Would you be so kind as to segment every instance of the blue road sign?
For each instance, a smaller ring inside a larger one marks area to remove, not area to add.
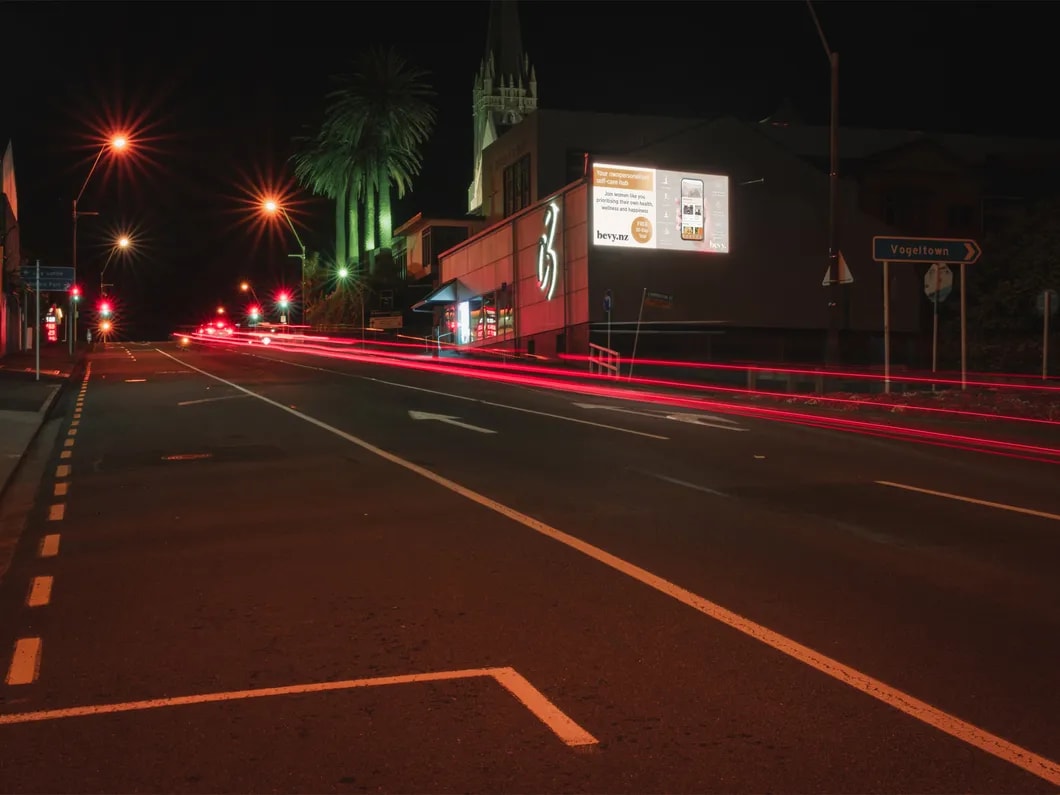
[[[604,297],[604,311],[608,313],[612,311],[613,303],[613,299],[612,292],[610,289],[606,289]]]
[[[875,236],[873,240],[873,259],[878,262],[942,263],[947,264],[973,264],[980,259],[982,251],[977,241],[970,239],[927,238],[911,237],[885,237]]]
[[[39,270],[40,286],[40,291],[67,291],[74,285],[74,268],[67,266],[40,266]],[[37,285],[37,265],[21,266],[20,275],[23,282],[30,289],[35,289]]]

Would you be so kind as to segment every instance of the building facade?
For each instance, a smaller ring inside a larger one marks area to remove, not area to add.
[[[436,310],[438,337],[465,349],[502,348],[547,356],[588,353],[590,342],[630,355],[635,343],[643,354],[820,360],[829,309],[822,283],[827,267],[827,177],[750,126],[729,117],[711,122],[653,118],[641,127],[629,116],[619,131],[610,116],[538,110],[486,150],[487,228],[440,255],[439,287],[418,308]],[[871,236],[894,231],[858,210],[856,188],[848,183],[843,193],[845,223],[841,230],[843,256],[855,278],[849,289],[847,334],[868,360],[882,341],[882,273],[871,257]],[[612,163],[652,176],[652,228],[644,244],[615,245],[601,168]],[[709,188],[708,215],[724,216],[724,241],[712,232],[695,245],[666,246],[663,239],[669,228],[683,236],[684,186],[717,179],[722,188]],[[891,327],[897,338],[918,332],[919,284],[911,270],[894,269],[891,287]],[[515,209],[504,195],[512,168],[529,172],[531,189]],[[676,176],[672,197],[662,195],[667,174]],[[580,160],[580,174],[564,185]],[[599,129],[602,145],[591,137]]]

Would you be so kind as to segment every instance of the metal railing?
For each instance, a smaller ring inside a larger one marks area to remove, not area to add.
[[[620,358],[617,351],[591,343],[589,347],[589,373],[594,374],[604,374],[616,379],[620,377]]]

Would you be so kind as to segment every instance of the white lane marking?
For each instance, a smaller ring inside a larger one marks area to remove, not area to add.
[[[347,690],[372,687],[446,681],[476,678],[492,678],[526,707],[567,746],[576,747],[598,744],[598,740],[574,721],[551,702],[523,676],[510,667],[498,667],[437,672],[325,682],[214,693],[48,710],[0,715],[0,725],[47,721],[67,718],[92,716],[179,706]]]
[[[16,641],[13,655],[5,681],[9,685],[20,685],[29,684],[36,680],[39,671],[41,647],[41,640],[38,636],[31,638],[23,638]]]
[[[569,547],[695,610],[919,721],[1060,787],[1060,764],[1017,745],[944,711],[681,587],[583,540],[559,530],[488,497],[317,419],[199,368],[192,368],[203,375],[245,393],[332,434],[513,521]]]
[[[35,607],[49,605],[54,578],[51,576],[35,576],[31,582],[30,589],[28,593],[26,603],[28,607]]]
[[[63,450],[60,454],[60,459],[68,459],[72,457],[72,451],[68,450]]]
[[[975,498],[904,484],[889,481],[877,480],[877,484],[899,489],[986,507],[994,508],[1055,521],[1060,521],[1060,514],[1058,514]]]
[[[661,474],[647,471],[633,470],[666,482],[676,485],[706,493],[714,496],[723,497],[728,497],[725,493],[703,486]]]
[[[60,482],[54,484],[54,490],[53,492],[54,496],[59,497],[67,496],[69,488],[69,482]]]
[[[467,396],[366,376],[352,374],[337,370],[312,366],[275,358],[246,353],[245,355],[294,366],[382,384],[394,387],[417,391],[469,402],[570,422],[658,440],[669,440],[670,437],[581,419]]]
[[[60,521],[64,518],[65,512],[65,503],[56,503],[51,505],[49,509],[48,520],[51,521]]]
[[[643,416],[655,419],[663,419],[683,422],[706,427],[739,432],[745,432],[749,429],[732,424],[727,419],[719,422],[712,422],[703,418],[712,415],[698,415],[687,413],[657,413],[633,410],[623,407],[606,404],[600,404],[577,402],[571,402],[574,406],[589,410],[606,410],[619,413]]]
[[[136,378],[134,379],[125,379],[125,383],[141,383],[146,382],[147,379],[141,378]]]
[[[60,534],[50,534],[43,537],[39,551],[39,557],[43,558],[56,557],[59,551]]]
[[[73,437],[77,435],[78,431],[76,427],[71,427],[68,431],[68,435],[69,437]]]
[[[243,399],[249,396],[238,393],[237,395],[231,395],[192,400],[178,402],[176,406],[184,406],[195,405],[231,399]]]
[[[436,421],[485,434],[496,434],[497,431],[461,421],[456,417],[449,415],[438,414],[434,413],[409,410],[408,414],[411,419],[419,421]]]
[[[66,448],[73,447],[75,442],[74,438],[68,438],[64,440],[63,446]]]

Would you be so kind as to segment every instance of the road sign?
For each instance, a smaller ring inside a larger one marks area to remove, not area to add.
[[[40,266],[40,291],[67,291],[74,283],[74,268],[65,266]],[[24,284],[31,289],[35,289],[37,284],[37,266],[23,266],[20,270],[20,275]]]
[[[651,307],[669,309],[673,308],[674,298],[672,295],[659,292],[647,291],[644,297],[644,304]]]
[[[605,291],[603,306],[604,304],[604,311],[608,313],[612,312],[613,304],[613,297],[611,288]]]
[[[382,330],[387,329],[399,329],[403,327],[403,316],[400,314],[388,315],[373,315],[370,319],[370,327],[376,329]]]
[[[930,267],[925,275],[924,282],[925,295],[934,303],[944,302],[951,292],[953,285],[953,271],[944,263],[935,263]]]
[[[1049,293],[1049,307],[1051,316],[1056,316],[1060,310],[1060,295],[1056,289],[1047,289],[1038,294],[1036,301],[1036,308],[1039,316],[1045,316],[1046,293]]]
[[[840,274],[839,279],[839,284],[848,284],[853,283],[854,278],[848,265],[840,250],[839,255],[839,270]],[[829,265],[822,281],[822,286],[825,287],[835,283],[832,277],[831,268]]]
[[[878,262],[898,262],[960,264],[973,264],[979,260],[982,252],[976,240],[966,239],[904,237],[885,237],[875,236],[873,240],[873,259]]]

